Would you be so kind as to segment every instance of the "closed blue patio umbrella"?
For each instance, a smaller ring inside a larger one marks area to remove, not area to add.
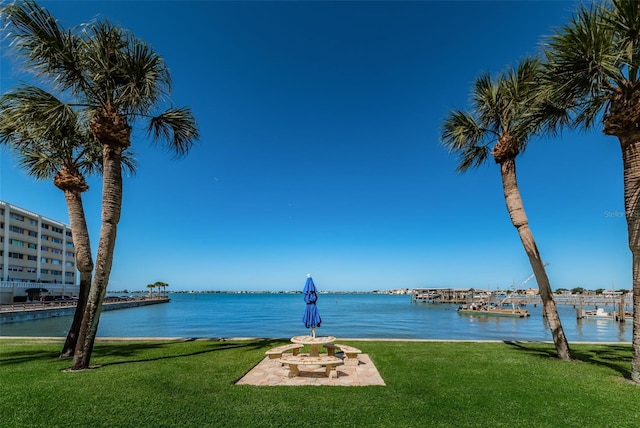
[[[312,336],[315,337],[316,328],[320,326],[322,321],[316,305],[317,298],[317,291],[310,274],[308,274],[305,285],[303,289],[304,299],[306,306],[302,321],[306,328],[311,328]]]

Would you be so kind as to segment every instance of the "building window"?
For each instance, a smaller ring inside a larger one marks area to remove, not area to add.
[[[42,240],[46,241],[50,240],[50,237],[47,235],[42,235],[41,238]]]
[[[32,267],[27,267],[26,269],[28,273],[36,273],[36,268]]]
[[[47,229],[47,230],[49,229],[49,225],[47,224],[42,224],[42,229]]]
[[[62,250],[53,248],[49,248],[51,249],[49,251],[55,254],[62,254]]]
[[[40,273],[43,274],[49,274],[49,270],[47,269],[41,269]]]
[[[53,275],[60,276],[62,275],[62,271],[56,270],[51,270],[51,274]]]
[[[46,257],[42,257],[40,261],[42,262],[40,263],[48,263],[49,258],[48,260]]]
[[[71,247],[73,247],[73,242],[69,241],[66,243],[66,246]]]
[[[56,259],[52,259],[51,262],[51,264],[56,265],[61,265],[62,263],[61,261]]]
[[[28,223],[31,225],[37,225],[38,221],[37,223],[37,220],[32,219],[28,219]]]
[[[33,249],[37,249],[37,245],[33,243],[28,243],[28,248]]]
[[[63,229],[60,228],[55,226],[53,226],[52,225],[51,230],[54,232],[62,234],[63,233]]]
[[[28,255],[27,258],[30,261],[37,261],[37,257],[36,256]]]
[[[36,237],[38,236],[37,232],[33,231],[30,231],[29,229],[28,234],[28,235],[32,237]]]
[[[69,251],[66,251],[65,254],[68,257],[74,257],[74,253]]]
[[[24,234],[24,229],[19,227],[13,226],[9,226],[9,230],[20,234]]]
[[[8,266],[8,271],[18,272],[22,272],[23,271],[23,267],[19,266],[11,265]]]
[[[19,259],[23,259],[23,255],[19,253],[11,252],[8,253],[9,258]]]
[[[10,239],[9,242],[10,244],[15,246],[24,247],[25,242],[17,240],[13,239]]]
[[[14,213],[10,213],[10,218],[20,221],[24,221],[24,217],[20,215]]]
[[[73,277],[74,275],[74,273],[72,272],[65,272],[65,276],[69,277]]]
[[[74,265],[74,263],[69,261],[66,261],[65,264],[65,266],[69,267],[73,267]]]
[[[66,236],[71,237],[72,237],[72,232],[70,231],[66,231]]]
[[[62,244],[62,239],[51,237],[51,239],[50,240],[55,243]]]

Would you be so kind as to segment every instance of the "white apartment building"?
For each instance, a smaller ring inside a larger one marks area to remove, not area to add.
[[[70,226],[0,200],[0,281],[4,290],[11,282],[15,297],[15,283],[19,284],[19,289],[27,288],[27,283],[34,284],[60,285],[63,290],[66,285],[70,289],[77,285],[78,278],[75,259],[75,251],[72,239],[72,232]],[[61,288],[50,286],[46,288]]]

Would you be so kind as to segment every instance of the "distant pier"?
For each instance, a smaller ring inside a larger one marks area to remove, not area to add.
[[[487,303],[516,305],[522,307],[528,305],[542,305],[542,301],[539,295],[523,294],[513,294],[508,297],[504,294],[496,294],[492,292],[469,289],[437,289],[415,289],[411,296],[412,303],[446,304],[464,304],[475,303],[480,304]],[[610,307],[615,311],[610,313],[608,317],[599,317],[599,319],[610,319],[622,322],[632,317],[632,293],[624,294],[589,294],[585,295],[559,294],[553,296],[556,305],[569,305],[576,309],[578,319],[587,318],[585,308],[605,308]],[[626,314],[621,316],[618,314]]]
[[[464,304],[468,302],[470,290],[466,289],[438,288],[431,289],[414,289],[414,293],[411,294],[411,302],[453,304]]]
[[[415,289],[411,296],[411,302],[453,304],[461,304],[468,303],[472,301],[482,301],[489,302],[497,300],[506,300],[509,304],[511,302],[522,305],[531,304],[536,305],[542,303],[540,295],[513,294],[507,298],[505,294],[496,294],[492,292],[469,289],[464,289],[434,288],[432,289]],[[570,305],[575,307],[582,306],[593,306],[593,307],[624,304],[626,306],[632,306],[632,297],[630,292],[623,296],[619,295],[608,295],[604,294],[596,295],[571,295],[559,294],[553,296],[555,303],[559,305]]]
[[[0,324],[5,324],[17,322],[65,316],[72,316],[76,310],[77,301],[73,300],[63,300],[61,301],[39,302],[32,302],[5,304],[0,305]],[[126,298],[106,298],[102,306],[102,311],[117,310],[166,303],[170,303],[170,298],[162,296],[156,297],[146,297]]]

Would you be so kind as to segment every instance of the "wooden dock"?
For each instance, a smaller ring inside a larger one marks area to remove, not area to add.
[[[514,304],[520,307],[543,305],[539,295],[532,295],[514,294],[508,297],[503,294],[496,294],[469,289],[419,289],[411,295],[411,303],[445,304],[466,304],[475,303]],[[624,295],[608,295],[604,294],[598,295],[554,295],[555,305],[568,305],[576,309],[578,319],[582,318],[586,308],[611,308],[614,314],[627,314],[625,317],[612,316],[611,318],[619,322],[625,322],[625,318],[629,318],[633,306],[631,292]]]
[[[411,294],[411,301],[415,303],[420,302],[420,303],[443,304],[464,304],[468,302],[468,298],[469,290],[445,288],[435,288],[431,289],[416,289],[414,293]]]
[[[508,298],[503,294],[498,295],[487,292],[474,292],[470,290],[452,289],[420,289],[420,292],[411,294],[411,302],[453,304],[461,304],[483,300],[487,302],[492,302],[506,299],[506,302],[512,302],[523,305],[530,304],[536,305],[542,303],[541,299],[539,295],[528,295],[516,294]],[[597,306],[618,305],[623,301],[625,306],[632,306],[632,298],[629,292],[626,296],[594,295],[579,296],[573,295],[554,295],[554,301],[559,305],[570,305],[576,307],[581,306]],[[473,297],[469,296],[473,293]]]

